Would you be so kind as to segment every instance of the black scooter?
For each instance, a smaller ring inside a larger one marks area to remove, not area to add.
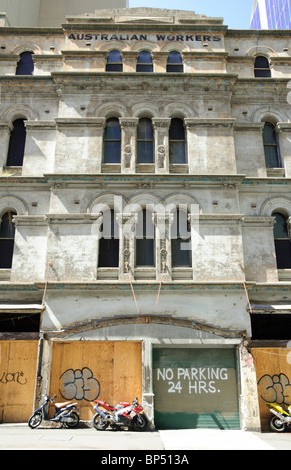
[[[47,395],[45,395],[45,400],[38,409],[36,409],[28,421],[29,427],[33,429],[37,427],[41,424],[42,420],[53,422],[59,422],[65,424],[70,428],[74,428],[78,426],[79,422],[79,411],[77,407],[76,408],[77,403],[66,402],[62,403],[55,403],[55,401]],[[55,413],[53,418],[48,418],[48,404],[52,402],[55,408]],[[56,395],[53,397],[56,398]]]

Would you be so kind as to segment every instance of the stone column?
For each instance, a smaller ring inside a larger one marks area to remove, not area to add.
[[[155,156],[155,173],[169,173],[169,130],[171,119],[169,118],[154,118],[152,121],[154,129],[154,138],[155,148],[154,152]]]
[[[136,161],[136,137],[138,121],[138,118],[120,118],[121,134],[121,173],[135,173]]]
[[[9,146],[10,134],[13,129],[13,125],[11,123],[2,121],[1,123],[0,121],[0,167],[1,173],[6,166],[6,165],[8,150]]]
[[[137,61],[138,53],[137,51],[122,51],[123,68],[123,72],[136,72],[136,65]]]
[[[279,152],[280,158],[285,171],[283,176],[290,178],[291,174],[291,123],[285,123],[281,122],[276,124],[276,131],[278,136]]]
[[[154,66],[154,72],[159,73],[165,73],[167,64],[168,52],[153,52],[152,55]]]
[[[118,213],[116,217],[117,222],[119,226],[119,280],[124,281],[128,281],[134,279],[134,270],[135,258],[134,253],[135,231],[137,220],[137,213]]]
[[[172,265],[171,260],[171,226],[173,222],[174,218],[173,213],[166,213],[154,213],[153,216],[155,227],[156,249],[156,260],[157,280],[162,281],[167,281],[171,280]]]

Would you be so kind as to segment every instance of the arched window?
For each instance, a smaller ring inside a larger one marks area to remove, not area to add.
[[[141,51],[139,54],[137,61],[136,71],[139,72],[153,72],[153,65],[151,53],[148,51]]]
[[[104,211],[102,223],[100,229],[102,236],[99,240],[99,246],[98,267],[118,267],[119,263],[119,234],[118,225],[116,219],[116,212],[112,210]]]
[[[20,58],[17,64],[16,71],[16,75],[32,75],[34,70],[33,53],[34,52],[27,51],[20,54]]]
[[[152,218],[152,212],[149,210],[143,210],[138,213],[138,219],[136,227],[136,266],[155,266],[154,243],[154,224]]]
[[[183,164],[187,163],[186,150],[186,144],[185,129],[184,125],[183,120],[174,117],[171,121],[169,132],[169,160],[170,164]]]
[[[183,63],[181,55],[178,51],[171,51],[168,56],[167,64],[166,69],[167,72],[183,72]]]
[[[17,214],[10,210],[3,214],[1,219],[0,234],[0,269],[10,269],[12,265],[12,261],[14,245],[15,227],[13,221],[12,222],[13,216]]]
[[[271,74],[269,62],[267,58],[263,56],[258,56],[255,58],[254,71],[254,76],[260,78],[267,78],[271,77]]]
[[[287,217],[280,212],[274,212],[271,216],[275,217],[274,234],[275,247],[277,263],[277,269],[291,269],[291,245],[288,227],[287,222]]]
[[[110,118],[106,121],[106,125],[104,135],[104,163],[120,163],[121,159],[121,131],[119,122],[119,118]]]
[[[108,53],[108,54],[106,66],[106,71],[113,72],[113,71],[118,72],[122,72],[123,69],[122,58],[120,51],[116,50],[113,50]]]
[[[13,123],[13,130],[11,131],[6,166],[22,166],[24,154],[26,137],[26,130],[24,122],[24,119],[16,119]]]
[[[154,163],[154,137],[152,124],[151,119],[147,118],[140,118],[137,129],[137,163]]]
[[[188,220],[188,215],[186,211],[177,209],[174,213],[174,218],[173,222],[171,226],[171,241],[172,263],[172,267],[192,267],[192,262],[191,249],[189,245],[191,242],[191,230],[190,223]]]
[[[275,126],[269,122],[265,122],[263,130],[263,141],[265,157],[266,165],[267,168],[277,168],[281,167],[279,156],[277,137],[276,131],[275,130]]]

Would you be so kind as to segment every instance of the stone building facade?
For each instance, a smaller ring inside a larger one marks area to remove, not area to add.
[[[56,29],[0,28],[0,155],[1,267],[0,271],[1,373],[9,379],[1,381],[0,388],[11,391],[0,403],[0,422],[20,419],[9,397],[22,378],[29,391],[22,387],[22,396],[30,397],[24,421],[45,392],[58,393],[60,398],[80,400],[81,418],[92,419],[92,402],[96,397],[109,401],[132,400],[138,393],[152,422],[157,427],[207,427],[259,429],[261,425],[259,402],[261,396],[252,348],[280,347],[287,355],[290,336],[290,239],[291,111],[288,97],[291,76],[290,31],[251,31],[229,30],[221,19],[196,15],[192,12],[140,8],[95,11],[95,15],[67,18],[66,24]],[[5,351],[20,346],[13,361]]]

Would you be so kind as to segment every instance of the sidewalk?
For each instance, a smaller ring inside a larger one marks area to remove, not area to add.
[[[105,451],[116,450],[129,451],[134,450],[159,451],[216,450],[291,450],[291,432],[286,432],[282,434],[270,433],[248,432],[239,430],[235,431],[226,431],[206,429],[180,430],[170,430],[149,432],[115,431],[108,429],[104,431],[96,431],[95,429],[86,427],[74,429],[61,428],[56,426],[47,428],[43,426],[33,430],[29,428],[27,424],[0,424],[0,450],[94,450]]]

